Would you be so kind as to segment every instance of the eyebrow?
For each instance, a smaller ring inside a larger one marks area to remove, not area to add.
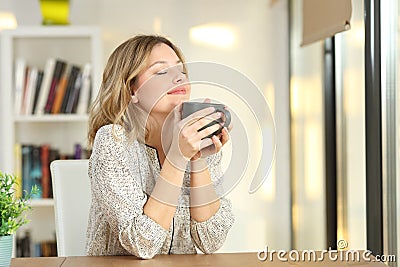
[[[166,64],[169,62],[165,61],[155,61],[155,62],[151,64],[148,68],[150,68],[154,66],[154,65],[161,64]],[[183,61],[180,60],[176,61],[177,64],[182,63],[182,62]]]

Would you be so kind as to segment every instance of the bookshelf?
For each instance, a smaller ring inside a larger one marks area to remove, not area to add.
[[[0,136],[0,168],[3,172],[16,173],[15,167],[16,161],[14,151],[15,143],[37,145],[48,144],[57,149],[64,154],[73,154],[74,145],[78,143],[85,147],[88,115],[84,114],[19,114],[15,111],[16,83],[15,65],[18,58],[23,58],[28,65],[45,71],[46,64],[49,58],[55,58],[62,59],[69,63],[79,66],[83,69],[86,63],[91,63],[91,98],[90,103],[97,94],[100,83],[102,68],[102,45],[100,28],[93,26],[28,26],[0,32],[0,123],[1,127]],[[44,198],[32,200],[32,207],[31,222],[17,231],[17,236],[29,229],[32,242],[37,242],[55,239],[54,203],[52,199]]]
[[[29,115],[19,115],[14,117],[14,119],[15,123],[34,122],[87,122],[88,118],[88,115],[78,115],[74,114],[72,115],[56,114],[54,115],[37,115],[33,116]]]

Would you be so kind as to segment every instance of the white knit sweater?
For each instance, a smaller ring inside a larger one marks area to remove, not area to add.
[[[205,253],[212,253],[221,247],[225,240],[226,236],[234,221],[230,201],[224,197],[220,198],[220,207],[216,214],[204,222],[197,222],[190,217],[189,198],[190,172],[190,163],[184,177],[184,182],[175,215],[169,231],[166,230],[153,220],[143,213],[143,208],[160,172],[160,166],[156,149],[135,141],[128,143],[122,128],[117,126],[116,135],[113,135],[112,125],[105,125],[99,129],[96,135],[91,156],[89,160],[89,174],[91,185],[92,200],[88,224],[86,249],[88,255],[134,255],[141,258],[151,258],[157,254],[185,254],[196,253],[196,247]],[[207,158],[208,165],[212,180],[217,192],[221,192],[223,174],[221,170],[221,152]]]

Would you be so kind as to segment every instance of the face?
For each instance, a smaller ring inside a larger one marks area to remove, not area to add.
[[[182,102],[188,100],[190,95],[190,87],[185,73],[184,72],[182,63],[172,48],[162,42],[154,47],[149,57],[147,67],[138,75],[134,90],[137,103],[146,111],[153,115],[161,114],[165,116],[171,112],[174,108]]]

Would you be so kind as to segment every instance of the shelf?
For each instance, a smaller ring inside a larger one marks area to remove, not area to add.
[[[87,38],[89,36],[94,36],[91,38],[96,38],[100,35],[100,31],[98,27],[86,26],[73,26],[67,25],[69,26],[19,26],[18,28],[11,30],[5,30],[4,33],[6,34],[10,33],[13,37],[20,38],[53,38],[57,37],[62,38],[70,38],[83,37]]]
[[[69,114],[62,114],[52,115],[48,114],[50,115],[19,115],[15,116],[14,121],[17,122],[87,122],[88,120],[88,116],[87,114],[83,115]]]
[[[61,154],[70,155],[74,153],[76,144],[85,144],[87,137],[87,127],[89,118],[88,114],[37,114],[19,115],[14,107],[16,100],[15,72],[16,60],[20,58],[24,59],[27,65],[35,67],[44,71],[49,58],[60,58],[73,65],[77,65],[83,68],[88,62],[92,65],[90,98],[94,98],[97,94],[100,87],[103,67],[102,53],[103,54],[100,28],[95,26],[21,26],[14,30],[5,30],[0,32],[0,123],[2,130],[0,141],[0,169],[5,172],[13,173],[18,172],[22,175],[22,145],[27,144],[35,146],[46,144]],[[32,210],[28,216],[30,223],[25,227],[31,231],[31,239],[37,242],[53,239],[55,230],[54,199],[33,199],[29,201]],[[19,229],[17,234],[22,234],[24,229]]]
[[[42,199],[32,199],[30,203],[33,208],[38,207],[50,207],[54,206],[54,199],[50,198],[44,198]]]

